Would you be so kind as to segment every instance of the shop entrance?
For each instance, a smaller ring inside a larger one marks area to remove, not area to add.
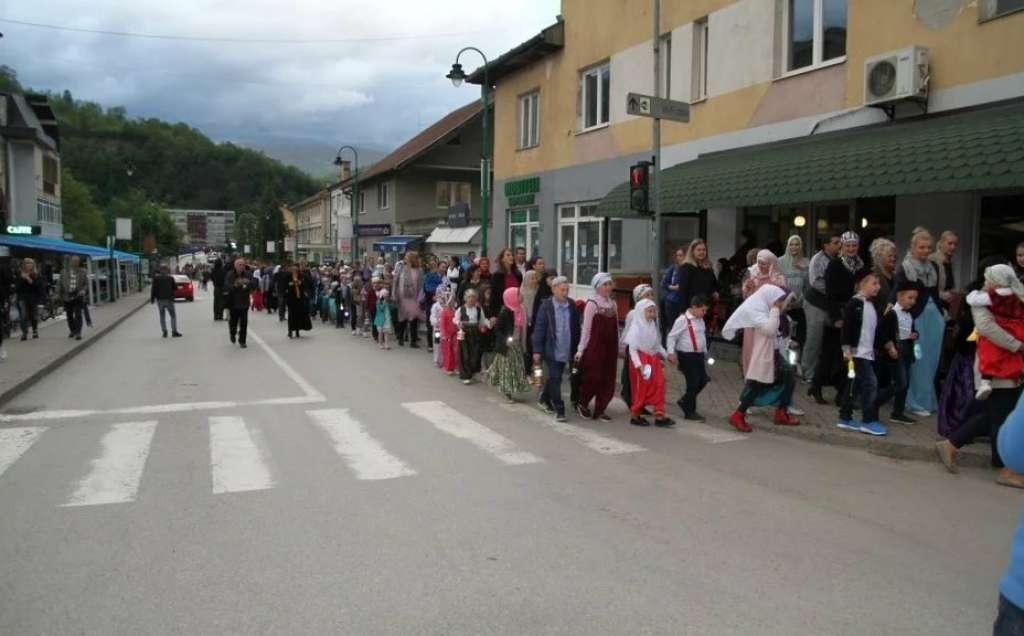
[[[1011,262],[1015,255],[1017,245],[1024,241],[1024,193],[1006,195],[981,197],[981,208],[978,249],[978,258],[979,262],[989,256],[999,255]]]
[[[675,251],[680,248],[686,249],[691,241],[697,238],[704,238],[706,231],[706,220],[705,213],[662,216],[661,247],[664,266],[673,262]]]

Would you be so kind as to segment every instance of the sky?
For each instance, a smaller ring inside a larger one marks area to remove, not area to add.
[[[0,63],[14,67],[22,84],[37,90],[70,90],[75,98],[99,102],[105,106],[126,106],[129,115],[187,122],[217,140],[250,141],[271,138],[341,142],[392,148],[455,108],[479,98],[479,86],[464,85],[456,90],[445,77],[459,48],[477,45],[491,60],[553,23],[559,11],[560,0],[245,0],[92,0],[0,0]],[[480,56],[468,51],[461,60],[467,73],[482,63]],[[141,34],[166,37],[137,37],[76,31],[70,29]],[[61,27],[56,29],[18,24],[13,21]]]

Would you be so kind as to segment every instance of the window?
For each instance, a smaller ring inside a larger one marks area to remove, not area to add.
[[[558,270],[560,275],[566,276],[571,284],[580,287],[573,293],[578,293],[588,290],[592,277],[601,270],[607,271],[621,268],[622,236],[622,220],[610,222],[600,217],[593,216],[597,204],[581,204],[561,207],[559,211]],[[608,236],[608,247],[605,255],[604,240],[606,232]]]
[[[62,210],[60,205],[43,199],[37,199],[37,218],[39,223],[49,223],[58,224],[62,223]]]
[[[623,223],[622,219],[611,219],[608,225],[608,250],[607,267],[608,271],[616,271],[622,269],[622,233]]]
[[[581,86],[580,91],[582,111],[581,129],[585,130],[608,124],[609,117],[610,66],[606,64],[583,72],[581,76]]]
[[[436,208],[448,209],[450,205],[457,203],[465,203],[471,207],[471,184],[467,182],[451,182],[441,181],[436,183]]]
[[[382,182],[377,184],[377,204],[379,209],[385,209],[389,208],[389,182]]]
[[[985,21],[1000,17],[1015,12],[1024,10],[1024,0],[982,0],[979,4],[979,21]]]
[[[660,68],[660,77],[661,81],[660,92],[661,97],[669,99],[671,94],[671,57],[672,45],[671,34],[661,35],[659,48]]]
[[[43,156],[43,191],[47,194],[55,195],[59,177],[59,173],[57,160],[51,157]]]
[[[694,23],[693,43],[693,61],[691,95],[691,103],[708,98],[707,88],[708,54],[708,20],[706,16]]]
[[[827,62],[844,58],[846,54],[847,20],[847,0],[786,0],[784,29],[786,34],[785,43],[786,48],[784,71],[788,72],[821,65]]]
[[[533,147],[539,145],[539,92],[535,92],[519,97],[519,111],[517,147],[521,149]]]
[[[365,190],[360,190],[358,196],[357,214],[365,212]]]
[[[511,210],[509,214],[509,247],[513,249],[522,247],[526,249],[528,259],[538,254],[540,250],[540,235],[539,212],[537,207]]]

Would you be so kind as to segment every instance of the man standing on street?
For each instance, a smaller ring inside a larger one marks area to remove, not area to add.
[[[250,294],[255,288],[255,282],[250,271],[246,267],[244,259],[239,258],[234,261],[234,267],[225,275],[224,284],[225,301],[230,313],[229,330],[231,343],[236,343],[236,336],[240,348],[247,348],[246,341],[248,315],[250,304]]]
[[[153,278],[151,292],[151,302],[158,305],[159,316],[163,339],[168,337],[165,318],[165,313],[170,314],[172,336],[176,338],[183,336],[177,331],[176,311],[174,300],[175,283],[174,278],[170,275],[168,266],[162,266],[158,275]]]
[[[211,275],[211,280],[214,287],[213,301],[214,321],[223,320],[224,298],[224,288],[225,268],[223,263],[219,257],[214,262]]]
[[[520,281],[527,271],[527,252],[525,247],[516,247],[514,254],[514,263],[516,268],[520,274]]]
[[[825,273],[830,262],[838,257],[842,245],[840,233],[832,231],[822,243],[822,249],[811,258],[808,273],[808,286],[805,290],[804,306],[807,323],[806,339],[801,358],[803,379],[808,382],[812,381],[824,338],[824,332],[828,319],[825,277]],[[822,398],[818,403],[825,403]]]
[[[60,298],[64,304],[69,331],[69,338],[82,339],[82,310],[87,293],[88,277],[85,271],[81,268],[79,256],[71,256],[70,265],[60,276],[59,287]]]
[[[577,349],[580,338],[580,324],[579,313],[573,300],[568,298],[569,286],[567,278],[560,276],[551,281],[552,296],[544,300],[537,312],[533,336],[534,365],[540,365],[543,360],[545,381],[539,402],[541,407],[548,413],[554,413],[557,421],[565,421],[565,409],[561,388],[563,374],[567,365],[572,364],[573,353]]]

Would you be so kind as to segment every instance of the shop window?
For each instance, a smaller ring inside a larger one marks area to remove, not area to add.
[[[587,130],[608,124],[609,118],[610,66],[606,64],[581,72],[580,83],[581,121],[580,130]]]
[[[608,252],[607,267],[608,271],[622,271],[622,243],[623,221],[620,219],[611,219],[608,224],[608,243],[607,248]]]
[[[833,61],[845,58],[847,34],[847,0],[784,0],[784,30],[785,34],[784,73],[818,66]]]
[[[611,222],[593,215],[596,210],[596,204],[562,206],[559,212],[559,273],[569,279],[570,284],[576,286],[572,293],[581,293],[586,292],[593,276],[600,271],[612,271],[621,268],[622,236],[622,220]],[[606,231],[608,235],[607,256],[604,242]]]
[[[857,211],[856,220],[854,226],[861,238],[860,253],[865,262],[870,262],[870,245],[875,239],[882,238],[895,239],[895,197],[880,197],[873,198],[858,199],[856,207]]]
[[[981,198],[981,213],[978,244],[979,248],[978,259],[979,261],[989,256],[998,255],[1012,261],[1015,256],[1017,244],[1024,242],[1024,194],[1000,196],[986,196]]]
[[[539,212],[537,208],[524,209],[512,210],[509,214],[509,247],[513,249],[520,247],[526,248],[528,259],[539,253],[540,249],[540,235]]]

